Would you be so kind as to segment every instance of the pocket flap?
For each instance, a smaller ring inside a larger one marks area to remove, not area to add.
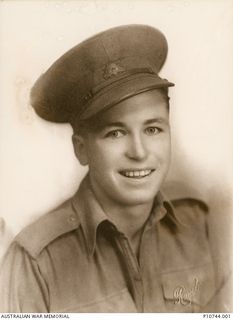
[[[191,305],[205,306],[214,294],[215,290],[214,272],[213,267],[211,263],[205,265],[172,272],[168,273],[162,274],[162,283],[165,300],[170,300],[176,305],[186,306]]]

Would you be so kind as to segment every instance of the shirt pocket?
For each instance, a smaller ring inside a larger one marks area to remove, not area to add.
[[[211,263],[205,265],[181,270],[168,273],[161,274],[164,299],[166,308],[166,312],[201,312],[202,308],[210,301],[215,292],[215,287],[214,272],[213,267]]]
[[[133,300],[127,288],[125,288],[121,290],[109,295],[105,296],[94,301],[90,301],[86,303],[84,303],[80,305],[76,304],[71,305],[71,306],[57,312],[76,313],[132,313],[137,312],[137,310]]]

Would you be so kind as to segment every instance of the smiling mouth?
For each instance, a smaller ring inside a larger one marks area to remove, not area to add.
[[[120,174],[124,176],[124,177],[138,179],[146,177],[150,175],[154,170],[155,169],[145,169],[143,170],[125,170],[120,172]]]

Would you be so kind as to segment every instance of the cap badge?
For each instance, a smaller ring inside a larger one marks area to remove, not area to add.
[[[105,66],[104,70],[104,74],[103,75],[104,79],[109,79],[113,77],[119,75],[117,74],[121,73],[125,71],[125,68],[115,62],[114,62],[112,63],[111,63]]]

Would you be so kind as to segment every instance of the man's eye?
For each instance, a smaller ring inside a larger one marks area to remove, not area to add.
[[[119,138],[123,136],[124,134],[122,131],[118,130],[115,130],[108,132],[106,136],[106,137],[115,138]]]
[[[161,129],[160,129],[156,127],[149,127],[145,129],[146,134],[149,135],[156,135],[161,132]]]
[[[145,129],[146,133],[146,134],[151,135],[156,135],[161,132],[161,131],[162,130],[157,127],[149,127]]]

